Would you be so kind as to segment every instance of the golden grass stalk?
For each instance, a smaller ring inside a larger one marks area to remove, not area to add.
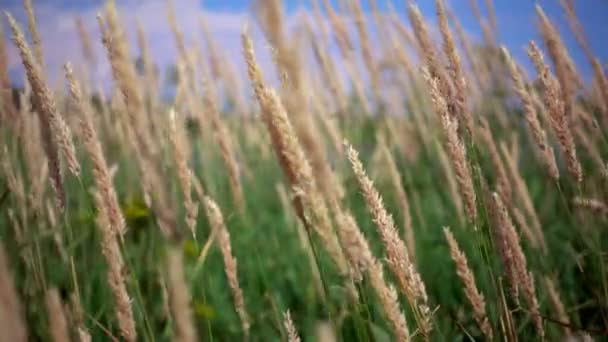
[[[232,294],[236,311],[240,318],[243,331],[245,336],[249,336],[250,322],[249,316],[246,310],[243,293],[238,281],[237,268],[237,261],[233,254],[230,239],[230,235],[224,221],[223,215],[215,202],[210,197],[205,197],[204,202],[211,226],[218,231],[218,243],[223,256],[225,267],[225,271]]]
[[[8,67],[9,67],[8,54],[5,37],[2,27],[0,27],[0,98],[0,117],[7,121],[12,118],[17,114],[13,103],[11,85]]]
[[[563,333],[567,336],[569,336],[573,333],[569,326],[570,324],[570,320],[564,305],[562,301],[558,290],[552,278],[546,275],[543,279],[544,283],[548,296],[549,300],[557,318],[562,324]]]
[[[525,118],[540,154],[541,160],[549,176],[555,180],[559,180],[559,171],[556,164],[555,156],[539,120],[534,102],[525,86],[524,78],[516,63],[511,56],[507,49],[503,45],[502,51],[511,74],[513,85],[513,89],[522,102]]]
[[[142,155],[142,158],[148,158],[154,152],[152,143],[148,130],[147,132],[148,122],[143,119],[144,112],[144,107],[143,98],[138,83],[138,79],[130,53],[130,48],[119,20],[117,11],[114,2],[108,2],[105,8],[105,18],[100,15],[97,17],[102,37],[102,42],[106,49],[107,57],[112,69],[112,75],[125,102],[127,115],[130,127],[134,134],[136,151]]]
[[[493,337],[493,332],[486,313],[486,306],[484,297],[477,288],[474,275],[468,264],[467,258],[460,248],[449,227],[444,227],[443,230],[450,249],[450,255],[455,264],[458,276],[463,284],[465,295],[467,298],[473,309],[473,316],[480,328],[483,334],[491,341]]]
[[[80,120],[81,136],[86,150],[92,163],[94,179],[97,189],[102,200],[103,205],[108,214],[108,218],[111,229],[122,239],[126,231],[126,223],[119,204],[114,186],[113,187],[111,176],[103,152],[102,146],[93,122],[93,113],[89,103],[83,96],[79,83],[74,76],[71,65],[69,63],[64,66],[66,79],[68,83],[70,95],[75,107],[81,116]]]
[[[55,288],[51,288],[47,290],[46,297],[46,307],[49,320],[49,331],[52,341],[57,342],[67,342],[71,341],[68,329],[68,324],[58,290]]]
[[[102,253],[105,257],[108,268],[107,280],[114,299],[115,308],[115,312],[121,336],[128,342],[133,342],[137,340],[137,336],[136,327],[133,314],[131,307],[131,300],[128,292],[126,286],[125,272],[126,266],[123,259],[118,241],[116,237],[116,232],[111,225],[110,213],[108,212],[101,194],[98,189],[94,194],[95,203],[98,210],[96,221],[101,234],[101,243]]]
[[[506,172],[504,163],[503,162],[498,151],[494,138],[486,118],[485,117],[481,119],[481,125],[479,128],[480,136],[488,150],[496,175],[497,190],[504,202],[510,206],[512,202],[512,187]]]
[[[313,228],[320,237],[326,249],[335,263],[340,273],[344,275],[348,273],[344,256],[336,235],[333,230],[328,210],[313,177],[312,169],[304,153],[294,129],[278,96],[274,90],[266,88],[262,75],[256,60],[250,38],[244,33],[242,37],[244,53],[247,64],[249,77],[251,81],[254,92],[262,110],[262,118],[270,134],[271,141],[280,164],[294,193],[293,205],[297,215],[308,229]],[[304,212],[305,208],[311,211],[312,220],[307,217]]]
[[[196,241],[196,222],[198,214],[198,205],[193,201],[192,194],[192,172],[188,165],[188,149],[184,137],[185,133],[181,126],[182,126],[181,121],[178,125],[176,118],[175,110],[171,109],[169,114],[170,120],[170,130],[169,137],[173,150],[173,157],[176,164],[178,178],[184,198],[184,205],[186,212],[185,222],[193,237]]]
[[[447,182],[448,187],[450,196],[455,208],[460,222],[465,222],[463,203],[458,189],[458,185],[452,165],[442,144],[438,141],[436,141],[436,149],[441,166],[444,172],[445,178]]]
[[[0,305],[0,331],[2,331],[2,337],[7,341],[24,342],[28,341],[27,330],[23,317],[22,306],[13,282],[13,278],[9,266],[9,261],[6,255],[4,246],[0,241],[0,302],[3,305]]]
[[[77,339],[78,342],[91,342],[91,336],[84,322],[84,314],[78,293],[75,292],[70,295],[70,316],[71,322],[75,327]]]
[[[371,285],[382,306],[384,313],[392,328],[396,340],[401,341],[408,341],[410,337],[410,333],[404,315],[401,311],[397,292],[393,286],[388,284],[384,277],[382,264],[373,256],[368,243],[351,214],[338,209],[335,214],[339,229],[338,232],[346,254],[353,277],[356,281],[360,280],[363,274],[367,274]]]
[[[37,28],[36,19],[33,7],[32,0],[23,0],[24,7],[28,20],[28,28],[31,36],[33,49],[36,62],[40,65],[41,69],[44,68],[44,59],[42,46],[42,42]]]
[[[461,63],[461,59],[455,45],[449,25],[445,7],[444,0],[435,0],[436,5],[440,31],[443,41],[443,49],[448,61],[448,73],[454,87],[453,98],[448,100],[453,103],[455,113],[454,114],[458,119],[460,124],[466,128],[469,133],[472,133],[473,125],[473,119],[467,107],[466,100],[466,96],[467,86],[465,77]]]
[[[220,148],[220,154],[223,161],[228,172],[230,186],[234,202],[236,206],[241,213],[245,213],[245,202],[239,167],[232,137],[225,123],[221,118],[217,102],[217,95],[213,86],[206,74],[203,80],[203,103],[210,116],[215,138]]]
[[[517,199],[514,203],[521,204],[531,222],[535,236],[535,240],[542,250],[546,250],[546,244],[542,227],[527,186],[519,171],[518,162],[513,154],[509,152],[506,145],[501,141],[500,147],[505,161],[505,164],[509,172],[513,186]]]
[[[440,118],[443,130],[446,137],[446,149],[454,171],[459,188],[460,195],[464,204],[465,212],[470,222],[474,222],[477,216],[476,197],[470,170],[467,160],[466,151],[463,143],[458,136],[458,124],[456,120],[450,116],[446,99],[440,92],[438,79],[432,76],[427,69],[423,69],[423,74],[430,89],[431,100],[435,111]]]
[[[404,237],[410,258],[415,261],[416,259],[416,254],[414,230],[412,224],[411,211],[408,197],[406,192],[396,163],[391,152],[382,139],[381,147],[381,151],[384,155],[393,187],[396,193],[403,216],[404,232]]]
[[[91,38],[89,33],[86,28],[82,19],[79,15],[74,18],[75,24],[80,42],[83,56],[85,60],[89,63],[89,65],[94,67],[96,64],[96,58]]]
[[[428,304],[428,299],[425,287],[420,275],[411,261],[406,247],[397,230],[393,219],[384,206],[382,198],[375,187],[373,183],[368,177],[355,149],[350,145],[346,143],[346,153],[363,194],[368,208],[384,246],[389,267],[398,280],[399,287],[408,300],[412,308],[416,313],[419,327],[423,335],[428,337],[432,329],[430,320],[431,314]]]
[[[355,24],[358,33],[362,57],[369,74],[372,89],[376,95],[379,90],[379,76],[377,72],[377,69],[372,52],[372,48],[370,44],[370,39],[368,29],[367,31],[365,16],[359,0],[350,1],[353,12]]]
[[[574,206],[591,210],[591,211],[604,217],[608,215],[608,205],[600,199],[593,198],[575,197],[573,201]]]
[[[144,74],[144,78],[146,81],[146,89],[148,93],[149,100],[153,102],[156,98],[157,94],[158,81],[154,64],[147,38],[141,22],[139,20],[136,22],[137,38],[137,42],[139,51],[141,56],[141,60],[143,67]]]
[[[522,290],[535,327],[540,336],[544,337],[543,319],[540,315],[540,311],[532,272],[528,272],[527,267],[527,262],[520,243],[519,236],[512,222],[507,209],[497,193],[492,193],[492,198],[495,220],[495,227],[499,241],[503,249],[501,257],[506,268],[509,279],[512,287]]]
[[[59,115],[54,102],[51,91],[45,83],[43,75],[41,70],[26,42],[24,35],[11,15],[6,13],[13,35],[13,40],[19,51],[24,65],[29,83],[33,91],[33,95],[39,105],[37,112],[39,120],[43,145],[48,160],[49,174],[52,186],[55,192],[56,205],[62,212],[66,203],[61,168],[61,163],[57,148],[58,143],[62,148],[63,151],[67,156],[66,149],[69,150],[71,140],[68,140],[68,132],[67,127]]]
[[[168,282],[167,286],[171,311],[174,322],[175,329],[173,341],[188,342],[193,342],[198,341],[192,318],[192,311],[190,305],[190,293],[187,285],[185,281],[181,251],[179,248],[172,248],[168,251],[167,262]]]
[[[543,103],[548,112],[549,118],[561,148],[569,172],[576,181],[581,182],[583,178],[583,174],[581,166],[576,155],[576,148],[573,136],[570,127],[568,114],[565,106],[572,104],[565,104],[563,97],[566,91],[561,88],[559,83],[552,77],[549,67],[545,62],[542,53],[533,41],[531,41],[528,49],[528,53],[534,64],[540,80],[543,90]]]
[[[563,99],[567,116],[571,115],[571,111],[576,91],[579,85],[583,84],[576,69],[576,67],[569,53],[558,32],[546,15],[539,4],[536,4],[536,10],[539,20],[539,30],[553,62],[555,66],[555,72],[560,84],[562,92],[561,92]]]
[[[292,319],[289,310],[288,310],[284,313],[283,317],[284,319],[283,323],[285,328],[287,332],[288,340],[288,342],[300,342],[301,340],[298,334],[298,332]]]
[[[438,93],[445,99],[447,105],[449,105],[448,112],[451,115],[455,115],[452,99],[454,98],[453,94],[453,90],[448,78],[433,45],[427,25],[418,7],[414,4],[410,2],[408,5],[408,15],[414,31],[422,55],[421,57],[425,62],[428,72],[433,79],[436,79]]]

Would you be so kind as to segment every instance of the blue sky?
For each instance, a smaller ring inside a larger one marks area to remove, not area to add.
[[[52,77],[65,61],[77,62],[80,55],[80,49],[73,23],[73,16],[78,15],[82,16],[93,38],[98,38],[94,16],[104,2],[100,0],[33,0],[40,23],[49,71]],[[541,5],[549,17],[558,27],[574,59],[585,76],[591,75],[590,68],[568,28],[558,0],[494,0],[499,30],[498,38],[524,66],[529,67],[524,48],[530,39],[539,40],[534,7],[536,3]],[[188,39],[198,39],[197,13],[203,12],[215,37],[221,44],[229,58],[240,68],[239,43],[239,33],[245,22],[251,22],[251,0],[174,0],[180,24]],[[174,59],[175,51],[166,21],[165,0],[116,0],[125,21],[133,23],[135,15],[142,21],[148,34],[154,56],[159,64],[168,66]],[[608,35],[608,1],[592,0],[574,0],[576,9],[593,50],[603,63],[608,62],[608,50],[605,42]],[[471,10],[470,0],[446,0],[467,32],[477,39],[481,38],[480,28]],[[288,23],[296,12],[310,10],[310,0],[284,0]],[[27,23],[19,0],[1,0],[0,9],[12,12],[22,24]],[[22,80],[22,70],[14,50],[11,45],[10,57],[11,75],[17,81]],[[430,22],[435,22],[434,0],[418,0],[422,12]],[[405,0],[391,0],[399,15],[406,21]],[[99,60],[103,59],[103,50],[99,43],[96,47]],[[377,0],[381,9],[387,9],[388,0]],[[108,67],[100,64],[98,74],[108,73]],[[484,14],[484,0],[477,0]],[[369,11],[368,0],[362,0],[365,9]],[[257,39],[264,40],[259,33]],[[335,5],[337,0],[331,0]]]

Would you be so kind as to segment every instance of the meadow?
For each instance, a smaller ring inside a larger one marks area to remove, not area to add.
[[[537,6],[536,20],[541,39],[526,46],[533,69],[525,69],[496,38],[498,26],[489,0],[486,17],[471,3],[484,35],[480,42],[469,37],[443,0],[435,0],[437,27],[432,27],[413,2],[408,2],[406,22],[394,12],[379,11],[372,0],[367,14],[358,0],[346,1],[338,9],[329,1],[313,1],[310,15],[288,25],[280,0],[254,1],[252,22],[243,29],[241,55],[228,57],[201,17],[201,31],[197,43],[186,41],[171,3],[167,1],[167,17],[177,51],[174,74],[174,95],[163,96],[161,74],[150,51],[145,30],[138,28],[136,43],[128,40],[119,3],[107,2],[97,18],[105,55],[94,55],[90,34],[78,19],[74,26],[81,39],[83,65],[66,62],[62,85],[50,84],[32,0],[23,0],[29,21],[17,22],[9,12],[2,17],[11,29],[0,37],[0,341],[411,341],[603,341],[608,337],[608,141],[608,76],[589,46],[572,1],[561,1],[568,25],[594,74],[581,75],[552,20]],[[27,83],[22,89],[14,88],[8,76],[8,48],[18,50]],[[91,81],[90,72],[96,60],[108,59],[113,77],[110,90]],[[270,50],[274,70],[262,69],[258,54]],[[251,40],[253,26],[263,32],[264,40]]]

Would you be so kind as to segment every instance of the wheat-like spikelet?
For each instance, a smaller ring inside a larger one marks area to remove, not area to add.
[[[388,263],[391,270],[397,278],[401,290],[407,298],[415,312],[416,310],[419,327],[424,335],[428,336],[432,328],[430,320],[431,314],[428,304],[428,299],[425,287],[419,274],[409,257],[407,249],[402,239],[400,238],[393,219],[384,206],[382,198],[376,189],[373,183],[368,177],[355,149],[346,142],[346,153],[363,194],[365,198],[368,209],[371,214],[378,232],[381,237],[385,250]]]
[[[245,32],[243,36],[243,48],[249,76],[257,99],[262,109],[262,117],[270,134],[275,153],[284,172],[295,194],[293,202],[296,213],[308,229],[313,228],[318,233],[322,240],[325,248],[331,256],[341,274],[347,274],[345,259],[338,241],[333,229],[327,208],[314,180],[311,167],[305,155],[278,95],[272,90],[266,88],[259,67],[256,62],[251,41]],[[312,213],[312,224],[304,212],[305,208]]]
[[[570,116],[576,90],[580,84],[583,84],[575,65],[566,47],[562,41],[559,33],[549,20],[539,4],[536,4],[536,11],[539,18],[539,30],[550,56],[554,63],[556,75],[560,83],[566,114],[568,116]]]
[[[535,208],[528,188],[518,169],[518,162],[512,154],[508,152],[507,146],[502,141],[500,146],[505,162],[505,164],[511,176],[511,179],[517,199],[514,203],[521,204],[531,222],[533,231],[535,235],[535,239],[544,251],[546,248],[546,243],[540,220]]]
[[[12,275],[9,266],[9,261],[6,255],[4,246],[0,241],[0,304],[0,328],[3,337],[5,341],[25,342],[28,341],[27,332],[19,297],[14,284]]]
[[[186,224],[194,239],[196,240],[196,221],[198,213],[198,205],[193,201],[192,194],[192,172],[188,165],[188,153],[186,143],[184,137],[185,132],[181,128],[181,121],[178,125],[176,117],[175,110],[172,108],[169,114],[170,122],[170,130],[169,137],[173,150],[173,155],[176,165],[179,182],[184,198],[184,205],[186,212]]]
[[[362,57],[369,74],[372,89],[376,95],[379,90],[379,76],[376,70],[376,66],[372,52],[372,47],[370,43],[370,38],[365,19],[364,13],[359,0],[357,0],[350,2],[354,13],[354,19],[356,28],[358,33]]]
[[[108,219],[112,230],[122,238],[126,231],[126,225],[124,217],[122,213],[103,152],[102,146],[94,125],[92,120],[93,116],[92,109],[83,96],[79,83],[75,78],[70,64],[66,64],[64,68],[70,94],[75,107],[80,113],[80,120],[81,136],[86,150],[92,162],[94,179],[97,188],[103,204],[108,215]]]
[[[458,119],[460,124],[466,128],[468,132],[472,133],[473,125],[473,120],[471,114],[467,108],[466,101],[466,96],[467,86],[466,81],[461,64],[460,56],[456,48],[449,25],[445,7],[444,0],[435,0],[436,5],[440,31],[443,41],[443,48],[449,64],[448,72],[454,87],[453,98],[448,100],[453,103],[455,115]]]
[[[338,15],[332,6],[330,0],[322,0],[325,9],[328,15],[328,18],[338,46],[342,54],[345,59],[349,59],[351,54],[354,49],[354,45],[349,35],[348,30],[344,21],[343,18]]]
[[[523,293],[523,295],[532,316],[532,320],[537,331],[542,338],[545,334],[543,326],[543,320],[540,314],[538,301],[534,284],[533,274],[527,270],[527,262],[520,243],[519,236],[512,222],[507,209],[497,193],[492,193],[492,199],[495,212],[496,224],[495,228],[498,232],[499,238],[504,240],[504,247],[510,251],[510,256],[511,260],[507,261],[508,258],[503,257],[503,261],[508,270],[512,287],[520,289]]]
[[[458,124],[456,120],[450,116],[447,103],[445,98],[440,92],[437,78],[432,77],[427,69],[423,69],[423,74],[429,87],[433,106],[435,111],[440,118],[443,130],[446,137],[446,149],[453,167],[459,187],[460,194],[465,208],[465,212],[470,222],[474,222],[477,216],[476,197],[471,174],[464,145],[458,135]]]
[[[203,103],[210,116],[215,137],[220,149],[220,154],[223,161],[228,172],[230,186],[234,201],[236,206],[241,213],[245,213],[245,202],[242,183],[237,159],[232,137],[225,123],[220,116],[217,101],[217,95],[213,86],[205,74],[203,82],[204,86]]]
[[[37,63],[43,68],[44,66],[44,59],[42,47],[42,43],[39,32],[37,28],[36,19],[33,7],[32,0],[24,0],[23,3],[24,7],[28,20],[28,27],[32,40],[33,49],[35,58]]]
[[[497,190],[504,202],[509,206],[512,204],[512,187],[507,175],[504,164],[499,153],[491,130],[486,118],[485,117],[480,120],[482,124],[479,128],[480,136],[488,150],[496,175]]]
[[[395,161],[391,152],[382,139],[381,149],[383,154],[384,154],[393,187],[396,192],[400,207],[402,211],[404,228],[404,237],[408,250],[408,252],[412,260],[416,261],[416,255],[414,231],[413,229],[410,206],[408,197],[403,185],[400,174]]]
[[[8,119],[13,118],[17,114],[13,102],[11,91],[11,84],[9,76],[9,71],[8,50],[6,44],[5,35],[1,26],[0,28],[0,98],[0,117],[8,121]]]
[[[141,58],[144,74],[144,78],[146,82],[145,88],[148,93],[148,97],[150,101],[155,101],[158,91],[158,78],[156,74],[155,68],[147,38],[141,22],[138,19],[136,23],[137,37],[137,43]]]
[[[371,251],[368,243],[351,214],[338,209],[335,214],[338,228],[338,232],[347,257],[353,278],[357,281],[363,274],[367,274],[371,285],[382,305],[383,310],[390,324],[397,341],[408,341],[410,335],[405,318],[400,308],[397,292],[393,286],[388,284],[384,278],[382,264],[376,260]]]
[[[57,144],[61,147],[63,153],[68,154],[65,149],[69,150],[71,141],[67,136],[68,132],[67,127],[61,118],[58,113],[50,90],[45,83],[42,72],[26,42],[24,35],[11,15],[6,12],[13,34],[13,40],[19,51],[22,61],[24,65],[29,83],[32,88],[36,104],[38,105],[37,112],[41,125],[40,125],[43,144],[48,160],[49,172],[51,183],[55,192],[57,205],[60,210],[63,210],[65,203],[65,195],[61,170],[61,164],[57,149]]]
[[[449,191],[450,196],[456,210],[460,222],[464,222],[465,219],[464,214],[463,205],[462,199],[458,190],[458,184],[456,180],[455,173],[445,150],[441,143],[438,141],[436,141],[436,149],[440,163],[445,175]]]
[[[428,72],[434,80],[436,79],[438,92],[446,100],[446,106],[449,106],[448,111],[449,115],[457,115],[454,111],[452,99],[454,98],[453,94],[453,90],[437,54],[432,42],[427,25],[418,7],[414,4],[410,2],[408,5],[408,16],[414,30],[418,44],[423,55],[421,57],[425,62]]]
[[[91,335],[84,322],[84,314],[79,296],[77,292],[73,292],[70,297],[70,323],[74,325],[78,342],[91,342]]]
[[[558,290],[552,278],[546,275],[543,279],[546,291],[556,316],[559,321],[563,323],[562,328],[566,336],[569,336],[573,333],[569,326],[570,324],[570,320],[564,305],[562,301]]]
[[[88,63],[92,66],[96,66],[96,58],[91,39],[90,35],[86,28],[82,19],[79,15],[74,18],[76,28],[80,42],[83,56]]]
[[[566,92],[560,88],[560,84],[552,77],[548,66],[545,62],[542,53],[533,41],[531,41],[528,49],[528,53],[534,64],[540,80],[543,90],[543,102],[547,110],[554,131],[560,144],[561,149],[565,159],[569,173],[579,182],[582,181],[583,175],[581,166],[576,155],[576,148],[570,126],[568,114],[565,108],[565,101],[562,97]]]
[[[297,328],[296,327],[291,317],[289,310],[287,310],[283,315],[283,322],[285,329],[287,332],[288,342],[300,342],[301,340],[298,334]]]
[[[521,100],[526,121],[534,139],[537,147],[539,150],[541,159],[550,177],[556,181],[559,177],[559,171],[557,167],[553,150],[549,143],[545,133],[538,118],[537,112],[529,92],[525,87],[524,78],[517,65],[506,48],[503,45],[502,51],[509,69],[513,83],[513,89]]]
[[[484,297],[477,288],[474,275],[468,264],[467,258],[460,248],[452,233],[448,227],[444,227],[443,231],[449,245],[451,257],[456,266],[457,273],[463,284],[465,294],[473,309],[473,315],[483,334],[491,341],[493,337],[493,332],[486,313],[486,307]]]
[[[55,288],[51,288],[47,290],[46,297],[46,307],[49,320],[49,331],[52,341],[57,342],[69,342],[70,340],[68,328],[68,324],[58,290]]]
[[[118,323],[121,336],[128,342],[134,342],[137,338],[136,328],[133,313],[131,307],[131,300],[126,287],[125,271],[126,267],[121,253],[119,244],[116,236],[116,232],[111,225],[110,217],[101,194],[98,190],[94,195],[95,203],[98,211],[97,213],[96,222],[101,235],[101,245],[102,253],[106,260],[107,266],[107,280],[114,300],[115,308],[115,312]]]
[[[600,199],[592,198],[575,197],[573,200],[573,203],[576,207],[585,208],[603,216],[608,215],[608,205]]]
[[[111,67],[113,77],[126,105],[127,112],[128,124],[133,132],[136,139],[135,144],[136,151],[142,155],[142,158],[149,158],[154,152],[154,147],[151,138],[147,129],[149,121],[144,121],[144,106],[143,97],[138,86],[138,78],[130,54],[130,48],[119,20],[117,11],[114,2],[108,2],[105,8],[105,17],[97,16],[102,38],[102,42],[106,49],[107,57]]]
[[[232,294],[236,311],[239,316],[245,336],[249,336],[250,319],[246,310],[243,293],[238,281],[237,268],[237,261],[233,254],[230,239],[230,235],[224,221],[223,215],[215,202],[210,197],[205,197],[204,202],[211,226],[218,231],[218,243],[223,256],[225,267],[225,271]]]
[[[197,337],[192,318],[192,311],[190,305],[190,294],[185,279],[181,250],[177,248],[172,248],[168,251],[167,262],[168,282],[167,286],[170,304],[171,312],[175,328],[174,337],[174,341],[187,342],[193,342],[197,341]]]

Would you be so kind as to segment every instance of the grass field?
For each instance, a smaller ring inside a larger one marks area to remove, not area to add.
[[[473,42],[440,0],[436,1],[438,28],[430,28],[415,5],[408,5],[408,22],[396,21],[393,13],[364,13],[358,0],[349,1],[348,12],[339,12],[325,1],[320,15],[303,18],[294,32],[287,30],[280,1],[256,1],[254,24],[264,32],[265,41],[251,40],[250,27],[243,30],[242,55],[223,60],[221,42],[203,33],[202,44],[187,45],[173,11],[167,15],[179,54],[175,62],[175,97],[162,101],[159,73],[147,48],[145,31],[139,30],[136,50],[126,38],[119,7],[108,2],[97,19],[107,55],[93,56],[84,26],[78,24],[86,65],[66,65],[64,86],[57,90],[48,81],[31,1],[24,1],[31,22],[18,24],[7,12],[12,47],[18,50],[28,81],[26,87],[12,92],[7,70],[8,42],[0,41],[1,158],[0,207],[0,341],[200,341],[418,341],[495,340],[602,341],[608,337],[608,175],[606,131],[608,127],[608,79],[587,43],[573,8],[563,1],[568,22],[595,73],[590,78],[581,75],[551,21],[537,8],[541,40],[527,46],[534,70],[524,70],[496,40],[494,17],[478,18],[484,29],[484,42]],[[112,64],[113,90],[107,93],[88,82],[92,60],[105,58]],[[270,48],[276,70],[261,70],[257,55]],[[371,27],[382,37],[370,40]]]

